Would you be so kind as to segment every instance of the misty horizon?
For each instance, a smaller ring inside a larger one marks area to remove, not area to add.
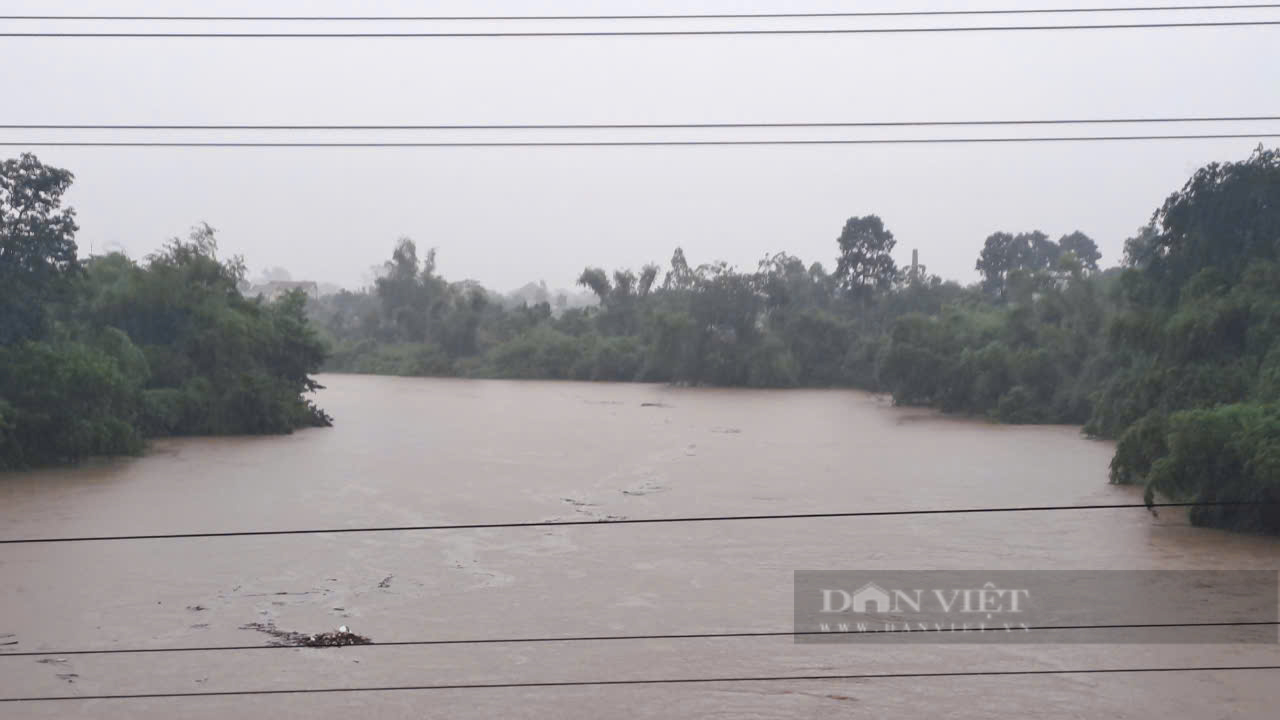
[[[583,267],[627,268],[666,262],[677,246],[695,263],[723,260],[742,269],[779,250],[831,267],[841,226],[850,217],[878,214],[897,238],[896,261],[905,263],[915,247],[931,272],[966,284],[977,279],[973,260],[989,233],[1040,230],[1055,238],[1079,230],[1096,240],[1107,266],[1119,262],[1123,244],[1198,166],[1247,157],[1257,139],[894,146],[444,148],[130,148],[10,147],[77,174],[66,201],[79,211],[81,245],[101,250],[115,244],[139,258],[203,220],[218,229],[222,253],[243,255],[253,271],[280,265],[301,278],[358,288],[403,235],[437,250],[442,273],[506,291],[536,280],[569,289]],[[9,79],[11,95],[25,98],[6,115],[12,123],[639,123],[877,121],[1255,116],[1274,110],[1258,89],[1271,86],[1280,51],[1267,26],[1184,29],[831,36],[265,40],[261,39],[12,39],[0,46],[0,62],[41,68]],[[801,129],[780,130],[349,132],[9,131],[10,139],[305,140],[505,140],[1008,136],[1267,131],[1265,122],[1066,127]],[[435,14],[600,13],[598,4],[433,2]],[[769,2],[693,2],[674,5],[619,1],[609,11],[777,11]],[[989,20],[872,18],[823,20],[822,25],[980,24]],[[280,11],[344,14],[342,2],[280,5]],[[164,12],[166,5],[138,0],[112,3],[118,14]],[[1212,11],[1142,14],[1143,21],[1216,19]],[[378,3],[379,14],[411,14],[423,10],[415,2]],[[219,3],[218,13],[261,13],[254,2]],[[1084,0],[1041,1],[1023,7],[1092,6]],[[14,13],[48,11],[41,2],[6,4]],[[869,2],[857,10],[902,9],[899,3]],[[1231,19],[1266,19],[1265,10],[1243,10]],[[814,2],[815,11],[849,9],[838,2]],[[806,27],[806,21],[783,20],[769,26]],[[751,21],[715,21],[721,26],[755,26]],[[569,29],[599,27],[571,20]],[[22,29],[51,28],[33,20]],[[967,1],[954,8],[990,7]]]

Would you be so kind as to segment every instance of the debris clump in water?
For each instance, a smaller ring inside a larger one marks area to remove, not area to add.
[[[270,623],[255,623],[244,624],[241,629],[251,629],[271,635],[275,640],[269,644],[276,646],[295,647],[337,647],[359,645],[367,645],[373,642],[370,638],[353,633],[344,625],[334,631],[315,634],[308,634],[281,630]]]

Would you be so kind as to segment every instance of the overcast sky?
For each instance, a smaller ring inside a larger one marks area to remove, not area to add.
[[[138,257],[202,220],[216,227],[223,252],[243,254],[254,276],[266,266],[284,265],[297,278],[359,287],[402,235],[438,249],[439,270],[451,280],[473,278],[503,291],[537,279],[568,287],[585,264],[613,268],[667,261],[679,245],[694,264],[722,258],[743,268],[780,249],[834,267],[835,240],[848,216],[878,213],[897,237],[900,263],[917,247],[930,271],[969,282],[982,240],[993,231],[1043,230],[1054,237],[1079,229],[1098,240],[1105,265],[1117,262],[1124,240],[1202,163],[1246,157],[1257,139],[1120,143],[890,146],[426,149],[118,149],[32,148],[44,161],[73,170],[82,249],[119,246]],[[0,39],[4,123],[659,123],[1006,119],[1277,114],[1280,27],[869,35],[466,39]],[[169,2],[7,0],[5,13],[370,14],[495,14],[842,10],[1097,6],[1099,0],[1022,2],[799,2],[270,2]],[[1280,19],[1280,11],[1207,11],[1133,15],[771,21],[625,21],[628,28],[835,26]],[[1276,123],[972,130],[925,128],[901,135],[1231,132],[1280,129]],[[662,133],[669,138],[890,136],[882,130],[714,131]],[[581,133],[366,134],[357,140],[567,139]],[[293,30],[300,27],[264,24],[113,25],[110,29]],[[127,139],[232,139],[228,136],[151,132]],[[443,29],[440,24],[364,24],[358,29]],[[126,139],[120,132],[58,134],[61,139]],[[0,131],[6,141],[53,137],[49,132]],[[619,23],[555,23],[565,29],[616,29]],[[298,135],[240,133],[239,140],[304,139]],[[7,30],[53,29],[49,24],[7,22]],[[103,25],[59,24],[56,29],[104,30]],[[471,29],[517,29],[492,23],[466,25]],[[657,133],[635,131],[626,138],[653,139]],[[356,29],[328,23],[304,29]]]

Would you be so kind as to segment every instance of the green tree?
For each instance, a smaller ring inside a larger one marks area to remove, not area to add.
[[[1077,230],[1059,239],[1058,244],[1062,251],[1072,253],[1084,269],[1092,272],[1099,270],[1098,261],[1102,258],[1096,243],[1087,235]]]
[[[688,290],[692,288],[695,279],[694,274],[689,265],[681,248],[677,247],[674,251],[670,263],[671,268],[665,276],[663,286],[664,290]]]
[[[62,208],[62,198],[74,178],[69,171],[42,164],[33,154],[23,154],[19,158],[0,161],[0,345],[41,337],[46,330],[50,306],[53,302],[64,299],[78,266],[74,237],[77,227],[73,208]]]
[[[853,217],[846,222],[838,240],[840,253],[835,274],[844,290],[855,297],[868,298],[873,291],[889,289],[897,274],[897,268],[891,254],[896,242],[893,235],[876,214],[863,217]]]
[[[1021,267],[1021,258],[1026,254],[1026,250],[1012,234],[1005,232],[996,232],[986,238],[975,267],[982,277],[982,286],[989,295],[1003,300],[1006,294],[1009,273]]]
[[[450,300],[447,285],[435,272],[436,267],[435,250],[429,249],[426,256],[420,263],[415,242],[406,236],[398,241],[390,260],[384,264],[382,275],[375,280],[375,291],[381,303],[382,315],[382,334],[391,339],[412,342],[424,342],[431,337],[436,322],[447,309]]]
[[[127,454],[140,451],[143,437],[135,422],[140,388],[110,356],[79,343],[56,346],[41,342],[27,341],[20,344],[0,347],[0,469],[12,469],[56,463],[74,462],[93,455]]]
[[[576,283],[591,290],[599,299],[602,305],[609,300],[613,287],[606,272],[600,268],[589,267],[584,269]]]
[[[1280,357],[1280,268],[1276,238],[1280,236],[1280,153],[1260,149],[1244,162],[1215,163],[1198,170],[1181,190],[1169,196],[1150,224],[1126,243],[1126,269],[1117,282],[1123,308],[1109,325],[1107,353],[1114,370],[1098,394],[1088,430],[1120,438],[1111,474],[1116,482],[1145,483],[1147,491],[1186,501],[1273,502],[1276,497],[1276,399],[1271,386],[1276,357]],[[1255,507],[1200,508],[1192,514],[1192,522],[1280,533],[1280,516]]]

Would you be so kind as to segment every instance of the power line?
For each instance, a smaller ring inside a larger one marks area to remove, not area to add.
[[[335,131],[400,130],[573,130],[609,129],[614,130],[645,129],[752,129],[886,127],[1006,126],[1033,125],[1197,123],[1220,122],[1261,122],[1280,121],[1280,115],[1258,115],[1254,116],[1210,116],[1176,117],[982,120],[899,121],[746,122],[660,123],[572,123],[550,124],[258,124],[0,124],[0,129],[13,130],[202,130],[307,131],[318,130]]]
[[[1151,12],[1270,9],[1280,7],[1280,3],[1234,4],[1221,4],[1063,8],[889,11],[750,13],[646,14],[597,15],[422,16],[204,16],[154,15],[112,16],[90,15],[0,15],[0,20],[76,20],[107,21],[402,21],[466,21],[659,20],[832,18],[951,16],[1128,12]]]
[[[372,642],[349,647],[382,647],[562,643],[585,642],[753,638],[858,635],[878,636],[888,634],[973,633],[972,629],[946,629],[927,631],[892,628],[872,631],[760,631],[619,635],[558,636]],[[20,657],[137,654],[271,650],[325,650],[342,649],[336,646],[315,647],[294,645],[256,645],[193,646],[162,648],[121,648],[81,650],[0,652],[0,658]],[[1136,629],[1172,629],[1187,628],[1280,626],[1280,621],[1229,621],[1225,622],[1064,625],[1031,627],[1024,632]]]
[[[213,538],[291,535],[367,533],[516,528],[691,523],[706,522],[784,520],[963,514],[1151,508],[1276,505],[1280,502],[1177,502],[1173,503],[1127,503],[1084,505],[1034,506],[839,512],[655,518],[582,520],[565,520],[400,526],[377,526],[319,529],[273,530],[181,533],[6,539],[0,539],[0,544],[26,544],[142,540]]]
[[[245,148],[431,148],[546,147],[739,146],[784,146],[954,144],[1057,142],[1144,141],[1165,140],[1259,139],[1280,137],[1280,133],[1235,133],[1156,135],[995,137],[939,138],[831,139],[749,140],[544,141],[404,142],[255,142],[217,141],[200,142],[182,141],[2,141],[0,146],[35,147],[136,147]]]
[[[942,26],[926,27],[780,29],[565,31],[447,32],[188,32],[0,32],[0,37],[53,38],[295,38],[354,38],[377,39],[406,38],[611,37],[626,36],[707,36],[897,34],[959,32],[1142,29],[1271,26],[1280,25],[1280,20],[1229,21],[1126,23],[1067,25]]]
[[[319,694],[373,692],[586,687],[762,682],[908,679],[1113,674],[1280,670],[1280,665],[1249,665],[1239,666],[1105,668],[1034,670],[923,672],[772,676],[745,676],[655,679],[478,683],[325,688],[269,689],[258,690],[82,695],[0,698],[0,703],[81,700],[118,700],[207,697]]]

